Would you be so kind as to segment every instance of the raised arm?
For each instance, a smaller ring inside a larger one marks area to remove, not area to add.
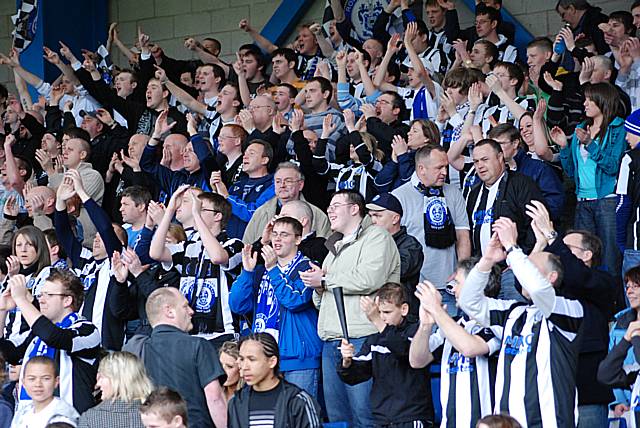
[[[242,19],[239,23],[239,28],[249,34],[249,35],[259,46],[263,50],[270,54],[279,48],[263,36],[257,31],[252,27],[247,19]]]
[[[168,78],[165,71],[163,69],[156,65],[156,70],[155,77],[175,96],[177,100],[191,110],[204,115],[207,113],[207,105],[197,100],[184,90],[170,80]]]

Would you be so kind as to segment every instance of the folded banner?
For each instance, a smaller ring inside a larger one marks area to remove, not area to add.
[[[35,37],[37,27],[37,23],[38,7],[37,9],[38,0],[21,0],[16,14],[11,18],[14,25],[14,29],[12,33],[14,47],[20,52],[27,48]]]

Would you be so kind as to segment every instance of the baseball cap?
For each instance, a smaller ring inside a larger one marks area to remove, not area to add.
[[[389,210],[398,214],[401,216],[403,215],[403,210],[401,205],[399,201],[395,196],[390,193],[381,193],[372,199],[371,203],[367,204],[366,207],[368,210],[375,211]]]

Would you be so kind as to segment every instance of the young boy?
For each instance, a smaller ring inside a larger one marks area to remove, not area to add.
[[[186,428],[188,423],[186,403],[178,393],[165,387],[161,387],[151,393],[140,407],[140,412],[142,421],[145,428]]]
[[[352,344],[343,339],[341,348],[342,362],[337,369],[340,377],[347,384],[354,385],[374,378],[370,396],[373,418],[377,426],[413,427],[418,426],[431,426],[433,419],[433,409],[431,399],[430,377],[428,368],[412,369],[409,363],[409,351],[412,338],[419,324],[405,320],[409,310],[408,298],[402,285],[388,282],[379,289],[374,300],[367,296],[361,297],[361,306],[369,319],[380,332],[368,337],[357,354]],[[404,394],[397,394],[400,389]]]
[[[306,287],[300,277],[300,273],[310,269],[309,261],[298,249],[302,236],[303,227],[299,221],[290,217],[279,217],[274,223],[271,235],[271,245],[265,245],[262,249],[263,267],[256,268],[257,260],[257,253],[252,253],[252,245],[246,245],[242,251],[243,271],[232,286],[229,296],[229,306],[233,312],[242,315],[253,313],[253,332],[268,332],[278,340],[281,354],[281,370],[284,374],[284,378],[305,390],[312,396],[316,398],[322,348],[322,344],[317,333],[318,314],[312,302],[313,289]]]
[[[11,427],[16,428],[45,428],[51,420],[73,422],[74,427],[79,418],[78,412],[69,404],[54,395],[59,383],[59,378],[57,374],[54,360],[44,356],[37,356],[28,360],[24,369],[23,378],[23,385],[31,399],[18,406]]]

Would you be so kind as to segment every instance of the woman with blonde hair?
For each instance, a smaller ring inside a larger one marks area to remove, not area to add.
[[[219,350],[219,359],[222,367],[226,374],[227,378],[223,385],[225,398],[228,403],[238,390],[240,390],[244,385],[244,383],[240,376],[238,359],[239,357],[239,349],[238,342],[228,341],[223,343],[223,344]]]
[[[142,361],[129,352],[115,352],[109,354],[102,359],[99,365],[96,384],[102,393],[102,402],[81,415],[78,428],[107,427],[117,427],[144,428],[139,411],[140,405],[153,390],[153,385],[147,375]]]

